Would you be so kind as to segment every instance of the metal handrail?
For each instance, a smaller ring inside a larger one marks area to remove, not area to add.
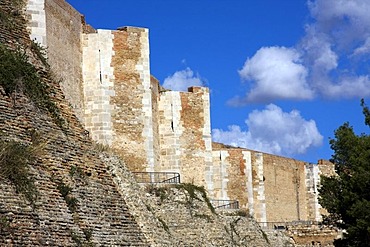
[[[283,230],[287,230],[289,227],[294,226],[307,226],[320,225],[319,222],[315,221],[292,221],[288,222],[258,222],[258,224],[262,227],[260,228],[266,229]]]
[[[132,172],[133,176],[134,174],[135,180],[139,183],[146,183],[155,184],[160,183],[175,184],[179,184],[180,182],[180,174],[175,172]]]
[[[239,202],[236,200],[212,200],[214,199],[210,200],[210,201],[215,209],[239,209]]]

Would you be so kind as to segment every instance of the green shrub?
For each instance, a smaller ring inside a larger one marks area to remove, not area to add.
[[[170,233],[170,230],[168,226],[164,220],[159,217],[157,217],[158,220],[162,225],[164,229],[167,233]]]
[[[13,29],[17,28],[17,25],[19,25],[19,21],[21,18],[22,11],[21,10],[25,5],[25,1],[21,0],[14,0],[10,1],[10,3],[12,5],[13,9],[14,10],[8,11],[2,11],[0,8],[0,24],[2,29],[6,29],[11,31]]]
[[[1,176],[9,180],[15,187],[17,192],[22,193],[26,198],[32,205],[34,208],[34,204],[38,196],[38,192],[34,184],[34,180],[30,174],[28,165],[36,162],[38,152],[39,152],[40,146],[32,145],[25,145],[21,143],[13,141],[6,141],[0,140],[0,176]]]
[[[208,215],[204,214],[195,214],[194,217],[206,220],[208,222],[212,222],[212,218]]]
[[[82,238],[75,232],[73,231],[71,231],[71,237],[74,242],[75,242],[78,247],[82,246],[83,242]]]
[[[31,49],[37,57],[43,64],[45,67],[49,69],[50,65],[48,63],[47,57],[46,48],[44,48],[41,44],[34,40],[31,43]]]
[[[72,165],[69,173],[71,178],[76,177],[76,178],[85,179],[85,175],[86,176],[82,168],[81,168],[76,165]]]
[[[52,100],[50,96],[51,90],[49,86],[41,80],[36,68],[27,61],[27,56],[25,52],[20,50],[14,51],[9,49],[3,45],[0,44],[0,86],[2,86],[6,94],[11,97],[13,93],[18,93],[22,92],[30,98],[34,102],[36,106],[48,112],[54,120],[57,125],[62,128],[65,122],[61,115],[60,111],[56,104]]]
[[[9,230],[10,228],[10,223],[6,217],[5,216],[1,216],[0,219],[0,232],[4,232]]]
[[[227,212],[227,210],[224,214],[227,216],[233,216],[248,217],[250,216],[249,211],[245,209],[237,209],[239,210],[234,210]]]

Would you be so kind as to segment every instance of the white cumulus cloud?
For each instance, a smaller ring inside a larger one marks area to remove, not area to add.
[[[198,74],[195,74],[189,67],[185,69],[180,71],[175,72],[174,74],[166,78],[165,79],[162,86],[167,89],[169,89],[175,91],[187,91],[188,88],[192,86],[204,86],[204,82]]]
[[[249,102],[267,102],[273,99],[309,99],[313,98],[313,91],[309,88],[306,80],[307,74],[307,69],[302,65],[300,55],[297,50],[292,48],[280,47],[264,47],[259,50],[256,53],[252,58],[248,58],[243,67],[239,72],[242,79],[251,82],[253,82],[251,90],[242,101],[234,99],[229,103],[234,104],[241,104]]]
[[[249,114],[245,122],[247,127],[247,131],[242,131],[240,126],[234,125],[228,127],[228,130],[214,129],[212,131],[212,137],[215,142],[219,142],[230,145],[242,147],[269,153],[280,155],[292,155],[305,153],[309,148],[322,145],[323,138],[317,129],[315,121],[311,120],[305,120],[298,111],[294,110],[290,112],[285,112],[279,107],[273,104],[268,104],[264,110],[260,111],[256,110]]]
[[[293,47],[263,47],[255,53],[253,57],[247,59],[243,67],[239,72],[242,80],[248,80],[250,87],[244,97],[232,99],[229,103],[236,106],[252,102],[282,100],[307,100],[319,96],[323,98],[357,98],[370,96],[370,85],[368,65],[370,58],[370,0],[308,0],[308,7],[311,17],[305,25],[305,33],[300,42]]]

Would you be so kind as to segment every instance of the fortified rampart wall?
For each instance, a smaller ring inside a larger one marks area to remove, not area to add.
[[[149,66],[149,53],[148,30],[142,28],[126,27],[115,31],[98,29],[96,33],[83,34],[83,79],[85,106],[85,128],[90,132],[92,139],[105,145],[109,145],[119,153],[133,171],[152,171],[156,162],[153,145],[153,132],[151,80]]]
[[[209,103],[209,93],[208,88],[196,87],[191,87],[188,92],[180,92],[168,91],[160,93],[159,102],[159,131],[161,144],[160,147],[161,163],[157,170],[166,171],[174,171],[180,173],[184,182],[192,182],[196,184],[204,185],[212,191],[211,180],[207,172],[212,165],[212,156]]]
[[[108,145],[119,154],[132,171],[163,171],[180,172],[182,181],[205,186],[212,199],[238,200],[242,208],[246,208],[259,222],[320,220],[323,211],[318,203],[317,185],[321,174],[333,174],[333,167],[331,163],[310,164],[292,159],[240,148],[228,148],[222,145],[212,144],[211,136],[209,92],[207,88],[193,87],[187,92],[177,92],[164,90],[156,79],[150,75],[148,29],[132,27],[119,28],[118,30],[95,30],[84,23],[83,16],[62,0],[29,0],[28,9],[31,21],[29,25],[30,35],[43,45],[48,47],[48,58],[56,75],[64,79],[60,85],[65,95],[92,139],[101,144]]]
[[[332,176],[334,173],[333,165],[329,162],[319,162],[319,164],[312,164],[293,159],[259,152],[240,148],[232,148],[217,144],[213,144],[213,164],[212,168],[214,180],[214,198],[229,200],[238,200],[241,207],[249,209],[250,214],[254,216],[258,222],[279,222],[302,221],[320,221],[323,212],[318,202],[318,185],[320,181],[320,175]]]
[[[27,55],[28,59],[35,67],[35,72],[27,67],[29,73],[37,73],[41,82],[33,81],[50,87],[50,99],[58,106],[60,116],[68,123],[68,128],[61,129],[55,118],[36,103],[31,101],[29,95],[18,89],[9,95],[5,95],[3,86],[0,86],[0,129],[2,146],[1,155],[6,160],[1,163],[0,186],[0,246],[79,246],[83,245],[110,246],[147,246],[151,244],[144,232],[130,211],[122,195],[113,180],[113,176],[107,171],[107,165],[98,156],[99,152],[93,149],[92,141],[84,136],[84,130],[65,99],[59,83],[48,76],[48,69],[40,60],[40,56],[35,50],[26,30],[27,23],[20,11],[19,1],[9,0],[1,0],[0,5],[0,41],[2,57],[7,61],[17,61],[20,65],[19,58],[9,59],[10,53],[3,51],[10,50],[23,49]],[[156,229],[155,233],[166,238],[167,234],[164,230]],[[6,165],[11,171],[11,176],[3,172]],[[2,65],[14,71],[14,66],[10,66],[2,61]],[[7,160],[9,154],[15,161]],[[12,76],[1,79],[13,80]],[[34,97],[39,91],[32,91]],[[85,239],[88,231],[89,240]],[[28,148],[31,144],[32,152]]]
[[[82,78],[82,52],[81,41],[84,24],[83,16],[69,4],[63,0],[33,0],[28,2],[27,10],[30,15],[30,20],[29,29],[31,33],[31,39],[35,40],[47,49],[48,62],[55,73],[55,79],[60,81],[60,85],[66,98],[70,104],[79,120],[83,123],[84,115],[83,87]]]

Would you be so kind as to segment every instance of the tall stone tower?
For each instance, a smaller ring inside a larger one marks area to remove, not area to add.
[[[143,28],[125,27],[116,31],[106,30],[98,30],[92,33],[83,34],[83,73],[85,116],[85,125],[94,140],[100,143],[108,145],[120,153],[130,168],[135,171],[152,171],[155,164],[153,142],[151,81],[149,63],[149,52],[148,29]]]

